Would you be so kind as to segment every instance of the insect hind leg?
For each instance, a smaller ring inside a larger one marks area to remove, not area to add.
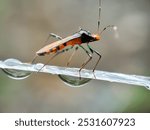
[[[74,55],[78,49],[78,47],[77,45],[70,57],[68,61],[67,62],[67,67],[68,67]],[[73,48],[73,47],[72,46],[72,48]]]
[[[38,71],[39,73],[50,61],[60,54],[64,53],[64,52],[69,50],[73,48],[73,46],[70,46],[72,47],[59,51],[48,60]]]
[[[38,55],[35,55],[33,59],[30,63],[33,64],[36,59],[37,59]]]
[[[59,52],[58,52],[49,59],[38,71],[39,73],[50,61],[60,54],[64,52],[63,50]]]

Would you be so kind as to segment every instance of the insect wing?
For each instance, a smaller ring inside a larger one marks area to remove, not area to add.
[[[45,46],[46,47],[41,48],[38,52],[35,52],[38,54],[46,52],[48,52],[52,49],[64,44],[65,43],[76,38],[82,37],[81,36],[81,34],[77,33],[73,34],[75,35],[69,36],[61,40],[57,41]]]

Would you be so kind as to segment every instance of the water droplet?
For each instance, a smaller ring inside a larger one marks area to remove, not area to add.
[[[83,78],[80,79],[79,77],[68,76],[64,75],[58,75],[61,80],[66,84],[71,87],[81,87],[88,83],[91,79]]]
[[[150,89],[150,85],[145,85],[145,89],[146,87],[149,91]]]
[[[31,72],[18,70],[12,69],[2,69],[2,70],[8,77],[13,79],[18,80],[24,79],[30,76],[31,74]],[[16,59],[8,59],[4,61],[5,65],[10,66],[16,66],[24,63],[22,63],[22,62]],[[24,65],[26,65],[25,63]]]

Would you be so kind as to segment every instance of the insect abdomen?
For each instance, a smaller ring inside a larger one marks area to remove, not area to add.
[[[50,49],[50,53],[56,53],[58,51],[62,50],[67,46],[73,46],[77,44],[81,44],[81,39],[80,38],[76,38],[76,39],[71,40],[60,45],[54,48]]]
[[[82,42],[81,43],[81,38],[76,38],[71,40],[70,40],[59,45],[55,47],[51,48],[48,47],[50,46],[45,46],[45,47],[41,49],[37,52],[35,53],[39,56],[43,56],[47,54],[47,55],[51,53],[56,53],[58,51],[62,50],[67,46],[73,46],[77,44],[81,44]]]

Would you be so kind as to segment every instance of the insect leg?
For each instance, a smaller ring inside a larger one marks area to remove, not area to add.
[[[29,63],[33,64],[36,59],[37,59],[38,55],[35,55],[35,56],[31,62]]]
[[[52,37],[57,38],[55,39],[61,40],[63,38],[53,33],[49,33],[49,35],[46,40],[45,43],[48,42],[49,38]],[[39,55],[35,55],[35,56],[31,62],[29,62],[33,64],[36,59],[38,56]]]
[[[64,52],[64,50],[63,50],[59,52],[58,52],[49,59],[38,71],[39,73],[51,60],[60,54]]]
[[[64,52],[69,50],[73,48],[73,46],[71,46],[71,47],[58,52],[49,59],[38,71],[39,73],[51,60],[60,54],[64,53]]]
[[[85,61],[81,66],[79,70],[79,77],[81,80],[81,74],[80,73],[83,68],[87,65],[92,58],[92,56],[89,52],[89,51],[86,50],[83,46],[79,45],[79,47],[80,47],[85,51],[88,56],[88,57]]]
[[[44,42],[48,42],[49,38],[51,37],[55,38],[59,40],[63,40],[61,39],[63,38],[53,33],[49,33],[49,36],[48,36],[46,41]]]
[[[74,50],[69,59],[67,63],[67,66],[69,66],[70,62],[71,62],[72,58],[77,50],[78,50],[78,45]]]
[[[94,72],[102,56],[101,56],[99,52],[91,48],[91,47],[87,42],[87,45],[90,51],[93,53],[95,52],[99,57],[99,58],[96,63],[93,69],[93,75],[94,73]],[[95,75],[94,76],[96,79]]]

